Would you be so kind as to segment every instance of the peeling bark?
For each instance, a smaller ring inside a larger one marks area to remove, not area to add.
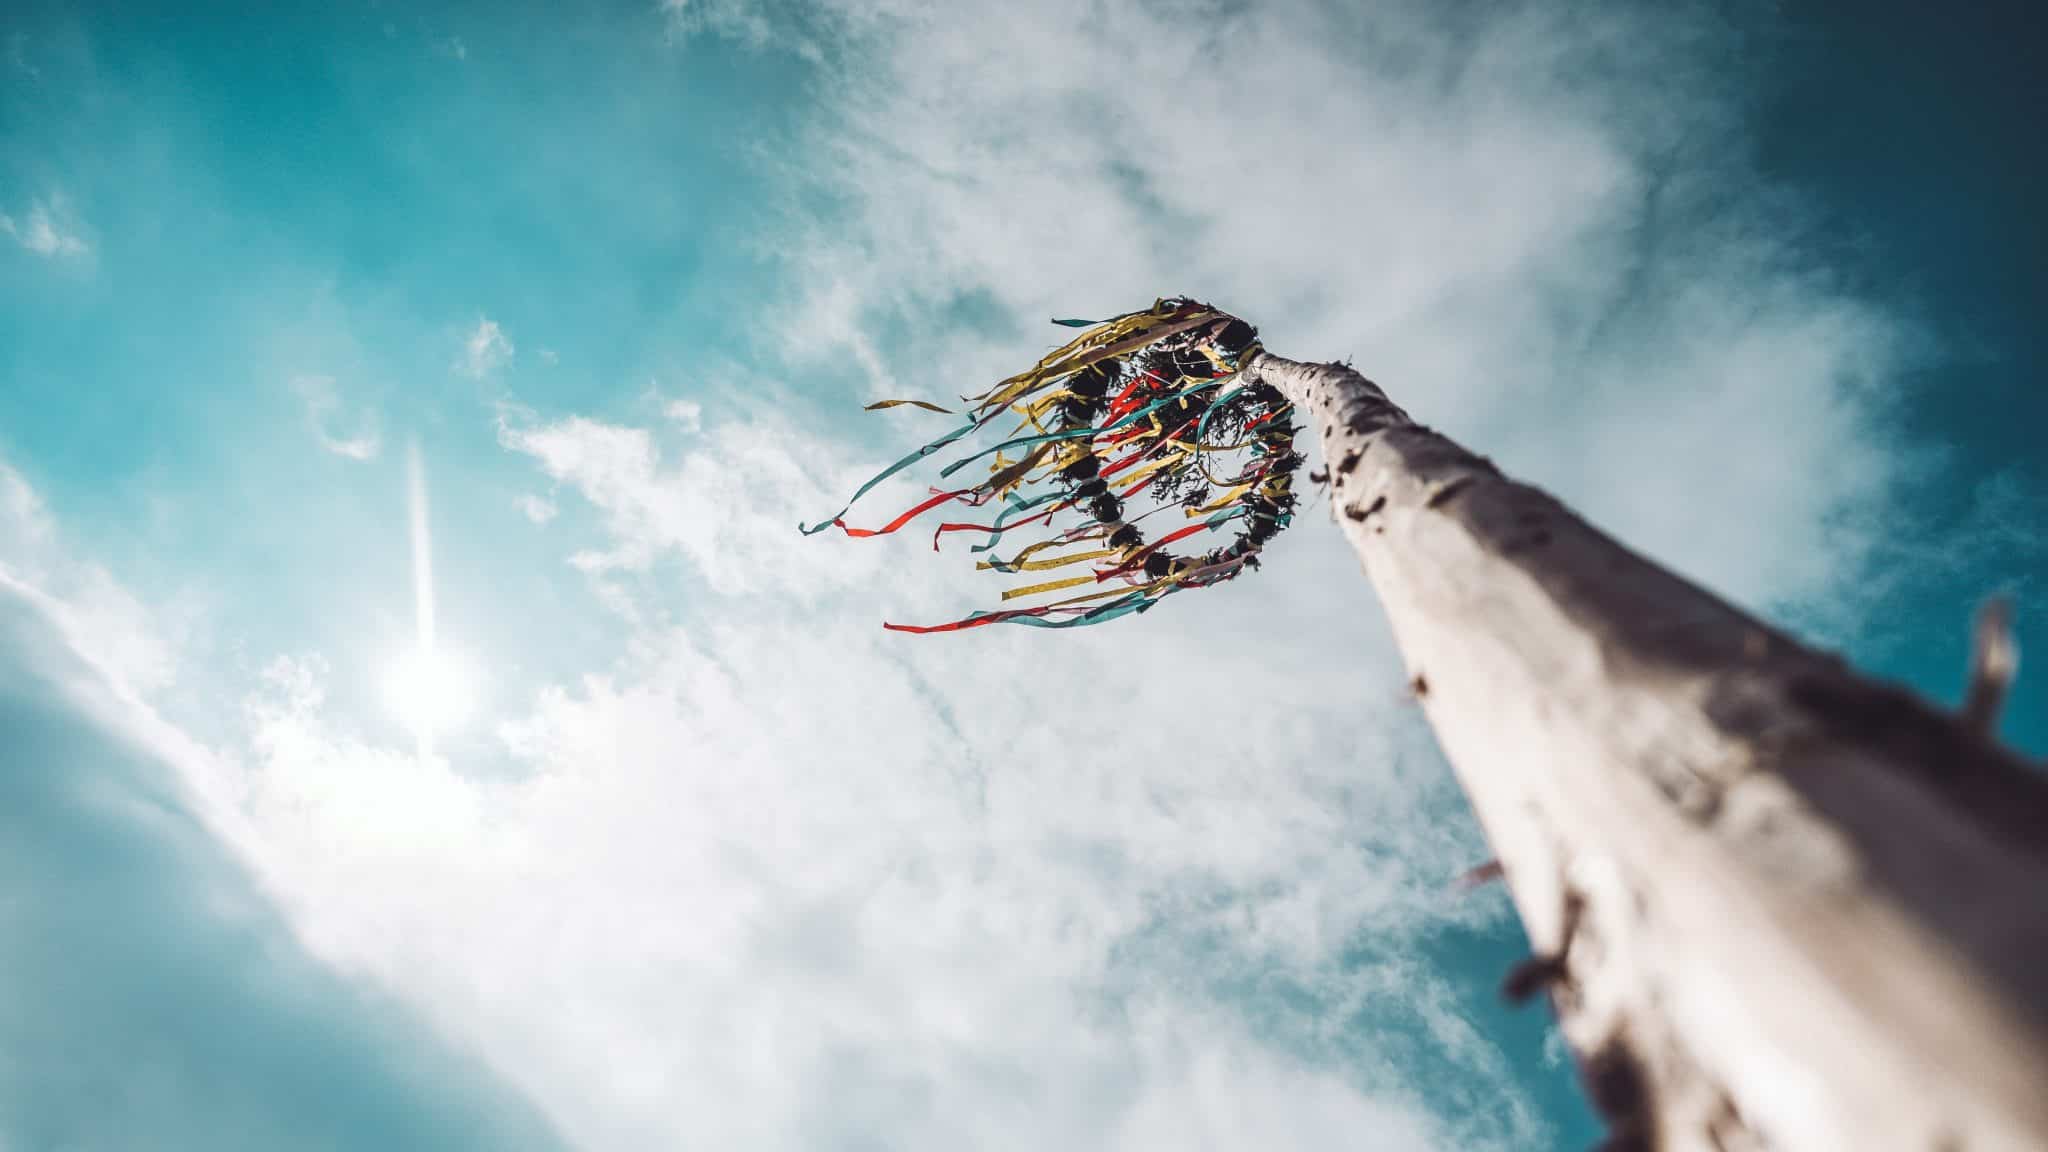
[[[1516,990],[1548,994],[1615,1149],[1971,1152],[2048,1149],[2048,780],[1976,727],[1809,648],[1624,548],[1544,493],[1506,478],[1489,462],[1415,423],[1376,386],[1345,365],[1307,365],[1262,353],[1245,370],[1285,392],[1316,427],[1342,528],[1379,595],[1420,700],[1496,852],[1537,955],[1512,976]]]

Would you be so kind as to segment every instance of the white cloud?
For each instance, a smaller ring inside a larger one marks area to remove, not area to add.
[[[543,525],[553,520],[558,513],[558,507],[552,500],[531,494],[524,494],[517,499],[516,506],[529,521],[537,525]]]
[[[320,661],[282,660],[249,701],[245,770],[221,787],[256,835],[259,866],[319,953],[396,991],[523,1088],[583,1148],[810,1148],[868,1141],[902,1149],[1210,1146],[1347,1147],[1509,1149],[1542,1142],[1542,1126],[1492,1050],[1446,1007],[1447,984],[1403,959],[1430,928],[1498,917],[1500,904],[1450,898],[1445,882],[1483,854],[1431,752],[1333,534],[1274,566],[1294,594],[1278,605],[1254,581],[1098,634],[986,636],[971,645],[909,641],[875,627],[881,612],[930,619],[991,591],[914,539],[868,547],[796,536],[861,465],[844,447],[774,420],[707,426],[679,451],[660,429],[526,417],[500,434],[596,511],[606,539],[590,565],[637,632],[617,664],[545,691],[500,726],[509,766],[483,772],[368,741],[325,700]],[[1378,1050],[1375,1029],[1396,1026],[1493,1103],[1468,1114],[1435,1114],[1419,1071]],[[677,583],[702,580],[727,597],[686,623],[675,617]]]
[[[269,853],[266,871],[301,909],[314,947],[403,993],[523,1087],[580,1146],[804,1148],[868,1141],[902,1149],[1223,1146],[1264,1131],[1264,1147],[1351,1148],[1365,1130],[1386,1148],[1521,1148],[1542,1138],[1497,1068],[1447,1056],[1500,1100],[1487,1115],[1432,1117],[1414,1075],[1365,1050],[1335,1063],[1294,1051],[1315,1038],[1256,1036],[1262,1006],[1219,1003],[1215,988],[1254,971],[1390,1013],[1436,978],[1346,967],[1343,949],[1362,932],[1393,938],[1477,911],[1446,902],[1441,881],[1478,851],[1465,827],[1441,824],[1445,784],[1420,789],[1413,724],[1388,732],[1339,719],[1359,711],[1347,681],[1316,683],[1284,665],[1309,655],[1308,637],[1261,657],[1168,628],[1140,640],[1061,645],[1052,684],[1021,680],[1034,641],[1015,636],[977,652],[905,645],[857,614],[729,621],[699,636],[651,629],[616,673],[550,691],[505,733],[521,772],[478,776],[364,744],[331,727],[296,668],[252,704],[256,751],[241,790]],[[1198,724],[1200,685],[1228,685],[1232,724]],[[1170,682],[1132,682],[1131,660],[1180,670]],[[1107,684],[1119,686],[1119,710],[1099,706]],[[1133,730],[1137,716],[1186,718]]]
[[[684,37],[704,32],[711,32],[747,41],[757,46],[767,43],[776,29],[764,9],[768,6],[757,0],[661,0],[660,9],[667,17],[672,35]]]
[[[613,538],[606,548],[579,554],[577,564],[588,572],[646,573],[665,552],[695,563],[714,590],[730,594],[769,591],[802,599],[875,571],[873,556],[849,558],[809,544],[794,531],[797,523],[831,509],[836,494],[786,449],[796,429],[772,418],[714,428],[670,467],[660,439],[650,430],[574,417],[546,424],[503,423],[499,436],[506,447],[533,457],[549,477],[574,489],[599,511]],[[844,459],[843,449],[820,445],[827,458]]]
[[[686,433],[695,433],[701,430],[703,425],[703,409],[700,403],[686,399],[676,399],[664,405],[664,413],[668,420]]]
[[[482,317],[475,328],[465,339],[463,358],[455,365],[455,370],[476,379],[483,379],[513,359],[516,351],[513,344],[495,321]]]
[[[0,460],[0,583],[16,594],[33,597],[76,651],[113,683],[140,696],[166,688],[174,678],[174,629],[167,629],[163,611],[154,612],[100,566],[77,559],[62,540],[40,496],[19,473]]]
[[[0,212],[0,231],[14,238],[23,248],[42,256],[54,258],[73,258],[85,256],[91,249],[78,233],[78,224],[65,199],[59,198],[33,200],[25,218],[20,221]]]
[[[1554,1026],[1546,1030],[1542,1048],[1542,1058],[1547,1065],[1554,1067],[1562,1067],[1570,1057],[1570,1048],[1561,1030]]]
[[[308,423],[322,447],[331,454],[358,461],[373,460],[381,451],[381,437],[377,429],[374,412],[366,410],[356,416],[347,432],[335,432],[336,417],[343,406],[333,378],[319,375],[300,375],[292,379],[291,386],[305,407]]]
[[[347,458],[361,461],[375,458],[380,449],[380,440],[373,435],[342,439],[322,437],[322,446],[330,452]]]
[[[903,331],[887,357],[908,392],[945,392],[952,380],[1000,377],[1027,350],[1051,342],[1041,317],[1106,314],[1181,291],[1212,300],[1260,324],[1269,347],[1304,359],[1350,357],[1417,413],[1564,495],[1627,540],[1748,604],[1825,599],[1861,572],[1873,534],[1849,529],[1895,478],[1871,405],[1899,341],[1893,325],[1808,265],[1799,247],[1799,207],[1757,178],[1719,67],[1725,45],[1705,8],[1559,10],[1536,3],[1489,7],[1483,17],[1419,0],[1357,6],[1110,3],[954,4],[893,0],[828,4],[825,19],[846,41],[823,71],[826,95],[795,166],[848,210],[786,244],[800,286],[785,344],[793,357],[876,361],[872,333]],[[979,313],[1018,318],[1014,334],[960,325],[955,308],[969,300]]]

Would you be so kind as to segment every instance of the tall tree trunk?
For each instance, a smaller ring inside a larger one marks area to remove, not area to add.
[[[1970,1152],[2048,1149],[2048,782],[1980,730],[1812,650],[1624,548],[1548,497],[1413,421],[1376,386],[1343,364],[1303,364],[1264,354],[1247,366],[1312,417],[1329,468],[1333,511],[1378,592],[1418,696],[1496,852],[1537,956],[1510,977],[1511,990],[1548,992],[1615,1149]]]

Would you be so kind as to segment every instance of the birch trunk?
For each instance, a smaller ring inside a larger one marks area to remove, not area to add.
[[[1353,369],[1260,355],[1245,370],[1282,390],[1313,423],[1329,468],[1333,510],[1380,597],[1419,699],[1495,850],[1537,956],[1515,981],[1548,992],[1615,1149],[1970,1152],[2048,1150],[2048,789],[2042,776],[1971,727],[1788,637],[1618,545],[1542,492],[1506,479],[1491,464],[1417,424]]]

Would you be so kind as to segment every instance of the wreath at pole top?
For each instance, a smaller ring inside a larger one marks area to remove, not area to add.
[[[934,625],[884,624],[891,630],[923,634],[1008,623],[1050,628],[1082,627],[1145,611],[1175,591],[1213,586],[1257,566],[1261,548],[1291,522],[1296,502],[1291,480],[1299,464],[1291,404],[1270,384],[1244,381],[1240,370],[1261,350],[1254,327],[1233,316],[1182,296],[1103,321],[1054,320],[1085,331],[1026,371],[970,398],[966,422],[899,460],[862,485],[838,514],[800,529],[808,536],[836,526],[853,538],[892,534],[931,510],[948,505],[991,509],[975,522],[941,522],[934,533],[934,551],[949,532],[981,532],[979,570],[1030,575],[1092,563],[1088,572],[1032,582],[1003,592],[1002,602],[1032,601]],[[889,477],[980,433],[1009,413],[1020,421],[997,442],[941,467],[940,480],[985,460],[987,477],[960,488],[931,487],[930,497],[878,528],[851,527],[843,519],[854,503]],[[1185,540],[1227,529],[1232,538],[1204,552],[1182,554],[1167,550]],[[921,400],[883,400],[867,410],[912,406],[947,415],[952,410]],[[1004,556],[996,551],[1028,530],[1033,540]],[[1148,542],[1147,532],[1172,523],[1171,509],[1178,509],[1181,523]]]

